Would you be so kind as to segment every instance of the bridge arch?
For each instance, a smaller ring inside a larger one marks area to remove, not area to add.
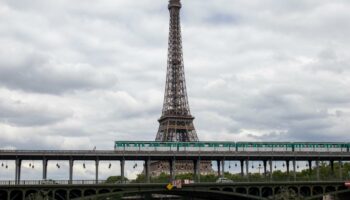
[[[86,189],[85,191],[84,189],[83,196],[87,196],[85,197],[95,195],[97,194],[97,191],[94,189]]]
[[[211,200],[212,199],[225,199],[223,200],[235,199],[237,198],[241,200],[261,200],[261,197],[254,196],[245,194],[242,194],[234,192],[229,192],[214,190],[204,190],[206,189],[198,190],[185,189],[177,190],[173,190],[169,191],[165,189],[159,190],[161,189],[156,189],[154,190],[145,190],[129,191],[117,192],[101,194],[86,197],[71,199],[72,200],[87,200],[93,198],[110,197],[121,196],[126,197],[136,195],[143,195],[147,196],[153,194],[175,195],[180,196],[205,199]]]
[[[325,193],[334,192],[336,191],[336,187],[332,186],[327,186],[325,189]]]
[[[57,200],[66,200],[68,196],[69,191],[67,190],[61,189],[57,189],[59,190],[55,190],[53,193],[54,199]]]
[[[229,192],[234,192],[234,189],[230,187],[226,187],[222,189],[222,191]]]
[[[312,189],[312,195],[319,195],[324,193],[324,191],[323,187],[319,186],[313,186]]]
[[[114,189],[113,192],[122,192],[124,190],[120,189]]]
[[[243,187],[238,187],[237,189],[236,187],[236,192],[242,194],[247,194],[247,188]]]
[[[282,188],[280,187],[274,187],[273,190],[274,190],[274,194],[277,194],[281,192]]]
[[[83,193],[82,190],[76,189],[71,189],[73,190],[69,190],[69,196],[68,194],[70,200],[71,199],[72,199],[81,197]]]
[[[26,199],[31,197],[34,198],[34,196],[38,194],[39,192],[39,190],[38,190],[30,189],[32,190],[28,190],[24,191],[24,196]]]
[[[302,195],[304,197],[310,197],[311,195],[311,188],[308,186],[303,186],[301,187],[300,188],[300,195]]]
[[[288,187],[289,192],[290,191],[294,191],[293,192],[298,195],[300,194],[299,191],[300,191],[298,187],[294,186],[292,186]]]
[[[22,190],[14,190],[10,191],[10,199],[13,200],[20,200],[24,199],[25,192]]]
[[[269,187],[263,187],[261,190],[261,196],[266,198],[270,196],[273,196],[274,192],[273,194],[273,188]]]
[[[248,194],[251,195],[256,196],[260,196],[260,189],[257,187],[249,187],[248,190]]]
[[[8,191],[4,190],[0,190],[0,199],[8,199],[8,194],[9,196]]]
[[[348,188],[344,185],[340,186],[339,185],[337,189],[340,190],[346,190]]]
[[[110,193],[113,191],[110,189],[100,189],[96,192],[99,194],[103,194]]]

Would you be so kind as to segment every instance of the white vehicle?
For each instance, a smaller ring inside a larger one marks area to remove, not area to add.
[[[216,183],[233,183],[233,181],[229,179],[222,177],[221,177],[217,179]]]

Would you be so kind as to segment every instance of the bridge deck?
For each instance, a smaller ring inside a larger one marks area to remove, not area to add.
[[[96,160],[97,158],[100,160],[119,160],[123,159],[128,160],[145,160],[150,158],[152,160],[167,160],[171,159],[182,160],[196,160],[200,158],[202,160],[242,160],[248,158],[251,160],[265,160],[269,159],[278,160],[308,160],[312,159],[325,160],[350,160],[350,152],[226,152],[222,151],[204,152],[195,152],[187,151],[189,152],[149,151],[125,151],[103,150],[98,150],[94,151],[90,150],[0,150],[0,159],[5,160],[13,160],[18,158],[32,160],[43,160],[44,158],[50,160],[67,160],[71,159],[76,160]]]

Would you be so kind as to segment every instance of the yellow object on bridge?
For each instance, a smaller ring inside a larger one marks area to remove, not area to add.
[[[168,190],[172,190],[174,187],[172,183],[170,183],[166,185],[166,187]]]

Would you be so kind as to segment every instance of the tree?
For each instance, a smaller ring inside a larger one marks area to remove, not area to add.
[[[122,177],[120,176],[112,176],[108,177],[105,183],[119,183],[128,182],[129,180],[125,177],[124,176],[124,181],[122,181]]]
[[[320,162],[320,180],[330,180],[339,179],[340,175],[339,168],[340,166],[338,162],[334,162],[334,172],[332,175],[330,165],[326,162]],[[309,169],[304,169],[296,173],[297,180],[316,180],[317,174],[316,166],[313,166],[310,174]],[[285,181],[294,180],[294,175],[292,169],[289,174],[280,170],[274,170],[272,176],[274,181]],[[248,177],[244,176],[242,177],[240,173],[233,174],[228,172],[224,172],[224,177],[236,182],[247,181]],[[151,177],[151,182],[156,183],[168,183],[170,179],[170,175],[162,172],[159,176],[155,176]],[[219,177],[215,174],[209,174],[207,175],[200,175],[200,182],[215,182]],[[342,168],[342,173],[343,179],[350,179],[350,163],[343,163]],[[249,181],[265,181],[266,179],[264,175],[260,173],[250,173],[249,176]],[[175,179],[179,179],[183,180],[186,179],[193,180],[193,173],[187,173],[185,174],[177,174]],[[107,179],[106,183],[121,183],[121,176],[112,176]],[[138,174],[136,179],[131,182],[135,183],[142,183],[146,182],[145,175],[142,173]],[[129,181],[126,177],[123,181]],[[269,174],[266,178],[269,179]]]

